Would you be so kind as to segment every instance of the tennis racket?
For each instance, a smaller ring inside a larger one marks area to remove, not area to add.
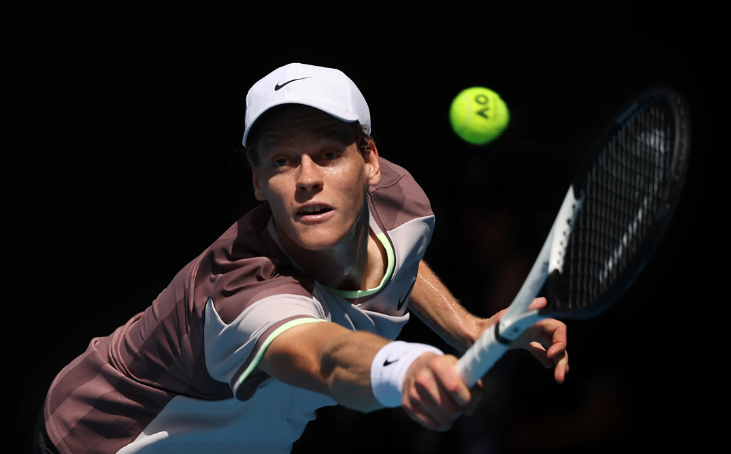
[[[598,315],[619,299],[634,281],[653,254],[669,224],[681,192],[688,166],[690,147],[690,124],[687,106],[679,94],[667,88],[659,87],[644,92],[628,103],[600,135],[569,188],[539,255],[517,295],[502,318],[475,342],[457,362],[457,371],[470,388],[498,361],[517,337],[534,323],[545,318],[568,319],[585,319]],[[528,310],[529,305],[541,289],[545,290],[547,305],[539,310]]]

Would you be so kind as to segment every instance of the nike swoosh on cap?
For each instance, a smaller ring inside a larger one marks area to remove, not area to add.
[[[290,83],[299,80],[304,80],[302,79],[312,78],[310,77],[302,77],[304,78],[293,79],[286,82],[282,84],[277,83],[275,86],[274,90],[277,91],[285,86]]]

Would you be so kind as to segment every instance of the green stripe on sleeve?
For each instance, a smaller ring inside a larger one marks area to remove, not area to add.
[[[311,318],[301,318],[290,321],[282,325],[270,334],[258,351],[255,357],[244,372],[239,377],[237,382],[240,386],[243,382],[257,366],[266,350],[272,341],[284,332],[292,328],[297,326],[311,323],[324,322],[328,320]]]

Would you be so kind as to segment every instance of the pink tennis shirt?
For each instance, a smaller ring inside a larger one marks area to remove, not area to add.
[[[44,412],[47,432],[60,452],[79,454],[96,453],[228,453],[233,452],[288,453],[318,408],[337,404],[331,397],[288,385],[266,375],[256,367],[267,346],[277,335],[299,324],[331,321],[352,330],[366,331],[394,340],[408,320],[408,301],[421,261],[432,236],[435,221],[428,198],[406,170],[380,157],[382,178],[379,184],[368,189],[370,227],[387,250],[388,268],[379,287],[362,291],[340,291],[326,287],[312,278],[285,252],[274,226],[268,203],[261,204],[242,217],[200,255],[184,267],[144,312],[136,315],[108,336],[92,339],[86,351],[64,368],[53,381],[46,399]]]

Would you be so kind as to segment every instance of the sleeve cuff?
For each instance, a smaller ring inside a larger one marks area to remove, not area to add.
[[[284,332],[294,327],[311,323],[325,322],[326,320],[307,317],[303,317],[291,320],[281,325],[272,332],[267,337],[261,345],[252,360],[248,363],[243,371],[235,376],[231,384],[233,393],[237,400],[245,401],[252,397],[256,389],[262,380],[259,380],[251,384],[255,386],[251,390],[249,386],[244,385],[246,378],[254,371],[271,342]]]

